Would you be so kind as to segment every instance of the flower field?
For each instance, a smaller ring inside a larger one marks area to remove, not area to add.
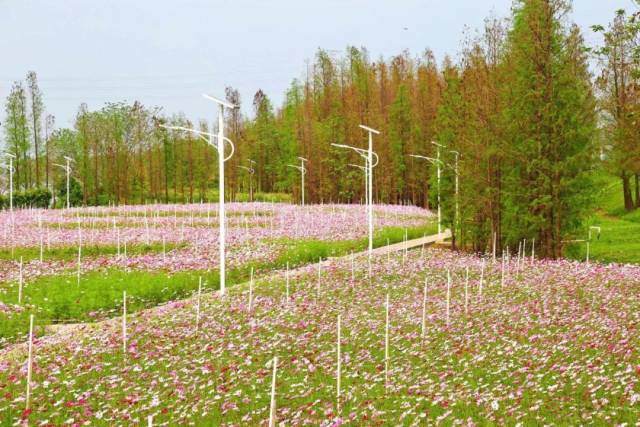
[[[25,340],[30,314],[34,312],[40,325],[92,322],[118,315],[123,290],[130,295],[130,312],[188,296],[197,288],[199,277],[203,277],[205,289],[217,289],[219,281],[218,268],[219,259],[217,205],[197,204],[193,205],[160,205],[60,210],[21,210],[0,213],[0,347],[14,341]],[[292,267],[337,254],[362,250],[365,246],[366,224],[364,206],[322,205],[306,207],[260,203],[228,203],[226,251],[227,279],[231,284],[247,281],[252,268],[260,275],[290,263]],[[402,240],[405,235],[418,237],[434,229],[431,212],[414,207],[376,206],[376,246]]]
[[[267,425],[269,421],[274,356],[278,358],[275,386],[275,414],[278,425],[526,425],[565,424],[635,425],[640,413],[640,366],[637,329],[640,321],[640,267],[588,264],[565,261],[492,260],[430,248],[397,255],[378,255],[371,260],[371,277],[367,256],[337,258],[289,271],[277,271],[257,278],[254,285],[247,283],[230,288],[225,298],[210,292],[129,315],[124,328],[120,318],[78,327],[55,335],[39,337],[36,333],[30,409],[25,411],[27,362],[26,346],[18,345],[5,349],[0,366],[0,417],[5,425],[141,425],[151,418],[154,425]],[[340,316],[340,398],[338,394],[338,316]]]

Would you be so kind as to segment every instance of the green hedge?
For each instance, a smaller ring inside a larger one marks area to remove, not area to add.
[[[27,208],[31,207],[36,208],[48,208],[51,202],[52,194],[48,189],[42,188],[36,188],[23,191],[18,191],[13,194],[13,204],[15,208]],[[0,208],[4,209],[8,209],[10,206],[9,194],[0,195]]]

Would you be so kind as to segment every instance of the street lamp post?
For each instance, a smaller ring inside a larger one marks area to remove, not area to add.
[[[438,210],[438,232],[440,235],[442,231],[441,228],[441,183],[440,185],[441,179],[441,169],[440,148],[445,147],[442,145],[432,141],[431,143],[437,146],[437,188]]]
[[[70,166],[70,162],[74,160],[68,156],[64,156],[66,163],[65,165],[57,164],[53,165],[58,166],[64,169],[66,173],[66,206],[68,210],[70,207],[70,170],[71,172]]]
[[[367,169],[366,178],[367,182],[366,189],[368,224],[369,243],[368,248],[369,257],[371,257],[373,246],[373,193],[372,182],[373,169],[379,162],[379,156],[372,150],[373,140],[373,134],[379,135],[381,132],[361,124],[360,127],[368,132],[368,148],[367,150],[343,144],[337,144],[333,143],[330,145],[340,148],[345,148],[353,150],[366,160],[365,166]]]
[[[440,166],[441,162],[438,158],[434,158],[420,155],[415,155],[411,154],[408,156],[420,159],[424,159],[437,166],[437,195],[438,193],[437,199],[438,201],[437,206],[438,228],[438,234],[442,234],[441,225],[441,217],[440,194]]]
[[[459,161],[459,152],[454,150],[450,150],[451,153],[454,153],[455,157],[455,164],[454,168],[455,176],[455,214],[454,227],[456,231],[456,236],[458,236],[457,232],[459,228],[459,167],[458,169]]]
[[[368,214],[369,218],[369,256],[370,258],[373,248],[373,197],[372,193],[373,187],[372,177],[373,173],[373,134],[379,135],[381,133],[379,131],[369,127],[363,125],[359,125],[362,129],[368,132],[368,140],[367,163],[369,170],[368,176],[369,188],[368,196],[369,200],[369,210]]]
[[[159,125],[167,129],[190,132],[198,135],[210,145],[216,148],[218,152],[219,180],[219,246],[220,292],[223,297],[226,292],[226,271],[225,267],[226,257],[226,230],[225,199],[224,192],[225,188],[224,181],[224,163],[234,155],[235,147],[231,140],[224,136],[224,108],[236,109],[237,106],[209,95],[203,95],[203,96],[219,105],[218,120],[218,135],[180,126],[173,126]],[[231,151],[229,155],[225,157],[225,142],[230,145]]]
[[[300,166],[294,165],[289,164],[288,167],[291,167],[297,169],[301,172],[301,202],[302,206],[305,206],[305,185],[304,178],[307,172],[307,170],[304,162],[308,161],[307,159],[302,157],[298,157],[299,160],[300,158]]]

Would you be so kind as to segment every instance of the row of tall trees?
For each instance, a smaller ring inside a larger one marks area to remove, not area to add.
[[[637,128],[638,31],[636,17],[619,12],[609,28],[595,27],[605,34],[605,45],[592,51],[600,60],[600,73],[595,82],[588,69],[588,50],[577,27],[569,23],[570,0],[514,0],[513,15],[507,19],[489,18],[480,32],[467,36],[457,60],[446,58],[440,65],[428,49],[416,57],[405,51],[390,59],[372,58],[365,48],[348,47],[343,57],[319,49],[304,78],[293,80],[279,109],[261,89],[249,100],[243,100],[236,89],[229,87],[225,93],[227,100],[241,107],[225,116],[226,135],[236,144],[236,153],[225,166],[229,198],[248,192],[250,159],[255,162],[254,188],[261,192],[300,192],[299,172],[289,167],[299,155],[308,158],[306,198],[313,202],[357,202],[364,199],[364,178],[362,170],[352,165],[365,165],[357,154],[332,147],[332,143],[365,147],[367,135],[358,127],[361,123],[382,131],[374,140],[374,149],[381,159],[374,172],[374,199],[378,202],[411,203],[435,209],[439,186],[445,222],[455,233],[455,244],[483,251],[493,245],[515,248],[522,239],[535,240],[538,252],[554,258],[562,254],[563,242],[573,236],[590,206],[592,172],[599,154],[607,158],[607,164],[623,181],[627,209],[640,204],[640,152]],[[95,112],[81,105],[73,129],[53,129],[53,117],[43,118],[43,104],[35,73],[29,73],[26,86],[16,82],[6,103],[5,135],[7,147],[17,154],[16,183],[22,188],[51,184],[53,173],[58,181],[63,170],[51,167],[65,156],[74,157],[74,182],[81,190],[83,204],[142,203],[149,201],[195,201],[216,198],[217,172],[216,151],[200,138],[166,129],[161,124],[196,127],[205,131],[217,131],[203,121],[193,123],[183,116],[162,117],[159,110],[139,104],[109,104]],[[438,157],[434,141],[441,145],[442,179],[438,187],[435,164],[409,155]],[[456,171],[460,188],[456,193]]]
[[[637,12],[629,15],[625,10],[618,10],[614,19],[607,27],[600,25],[593,26],[595,31],[604,34],[604,44],[593,50],[600,62],[600,73],[596,81],[596,87],[599,93],[600,106],[606,153],[606,163],[610,171],[621,178],[625,210],[640,209],[640,119],[640,41],[640,17]]]
[[[54,118],[50,115],[45,116],[42,94],[38,84],[36,72],[30,71],[26,77],[26,84],[20,81],[15,82],[6,101],[4,126],[5,142],[5,148],[12,154],[16,156],[14,163],[16,188],[25,190],[49,185],[50,162],[49,153],[47,149],[47,141],[54,124]]]

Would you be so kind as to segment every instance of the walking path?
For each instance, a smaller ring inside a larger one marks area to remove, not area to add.
[[[447,228],[443,233],[427,236],[420,238],[380,247],[373,249],[372,254],[375,255],[386,254],[390,252],[395,252],[431,244],[440,243],[447,239],[451,238],[451,231]],[[369,252],[364,250],[363,254]]]

